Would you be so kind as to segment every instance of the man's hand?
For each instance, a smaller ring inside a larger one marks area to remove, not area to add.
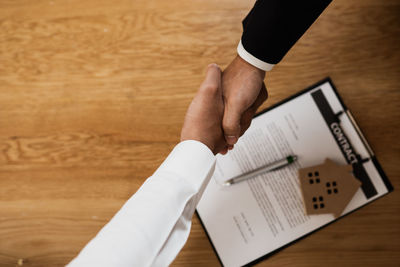
[[[256,68],[237,56],[223,72],[222,83],[224,103],[223,129],[226,141],[231,149],[241,135],[249,128],[252,119],[259,106],[267,99],[267,91],[263,82],[265,75],[265,71]]]
[[[222,121],[224,109],[224,105],[222,96],[221,81],[221,69],[215,64],[210,64],[207,69],[206,77],[189,107],[185,119],[181,134],[181,141],[188,140],[197,140],[208,146],[213,152],[215,154],[219,153],[224,154],[227,152],[227,145],[223,134],[222,125]]]

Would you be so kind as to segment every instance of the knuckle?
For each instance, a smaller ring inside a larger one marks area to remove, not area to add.
[[[224,132],[229,133],[229,134],[232,133],[236,132],[238,128],[238,125],[232,124],[234,123],[227,122],[223,122],[223,125],[222,125]]]
[[[234,95],[227,99],[227,104],[231,107],[236,109],[234,110],[238,110],[240,111],[244,110],[247,105],[246,100],[245,98],[239,95]]]
[[[225,121],[223,121],[222,125],[223,129],[225,132],[228,131],[232,131],[233,127],[231,124]]]
[[[211,83],[207,83],[203,84],[202,88],[205,93],[212,94],[216,94],[218,92],[219,86],[217,84]]]

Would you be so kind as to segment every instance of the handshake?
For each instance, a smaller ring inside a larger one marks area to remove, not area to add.
[[[251,65],[237,56],[222,73],[219,67],[215,64],[208,65],[206,76],[197,93],[190,105],[187,111],[181,134],[181,141],[190,140],[194,140],[199,141],[208,146],[214,154],[220,153],[225,154],[232,149],[240,136],[249,128],[252,119],[259,106],[267,99],[267,92],[263,82],[265,76],[265,72]]]

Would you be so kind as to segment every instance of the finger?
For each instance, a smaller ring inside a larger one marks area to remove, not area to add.
[[[241,121],[241,131],[240,136],[242,136],[247,130],[250,126],[256,110],[252,108],[250,108],[243,113]]]
[[[268,94],[264,82],[258,96],[256,100],[252,106],[243,113],[241,121],[241,131],[240,135],[241,137],[250,126],[253,118],[258,108],[264,103],[268,96]]]
[[[223,155],[227,154],[228,150],[228,148],[226,147],[222,149],[219,153]]]
[[[262,87],[255,101],[251,107],[254,111],[254,112],[266,101],[268,97],[268,93],[264,83],[263,82]]]
[[[234,145],[237,141],[240,133],[241,131],[240,126],[241,116],[242,114],[234,107],[226,103],[225,107],[222,124],[226,142],[230,145]]]
[[[217,90],[221,87],[221,70],[217,64],[213,63],[209,65],[208,65],[205,78],[200,88],[201,91],[201,89],[206,90],[210,89]]]

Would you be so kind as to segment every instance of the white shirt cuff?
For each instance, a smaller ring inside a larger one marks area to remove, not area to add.
[[[269,71],[276,65],[274,64],[270,64],[261,60],[260,60],[252,55],[248,52],[247,52],[243,46],[241,39],[237,48],[237,51],[240,57],[247,62],[255,67],[256,67],[265,71]]]
[[[213,167],[217,159],[209,148],[201,142],[192,140],[187,140],[178,144],[169,155],[167,158],[157,170],[155,174],[166,172],[174,173],[186,179],[193,186],[196,191],[200,190],[204,182],[204,179]]]

